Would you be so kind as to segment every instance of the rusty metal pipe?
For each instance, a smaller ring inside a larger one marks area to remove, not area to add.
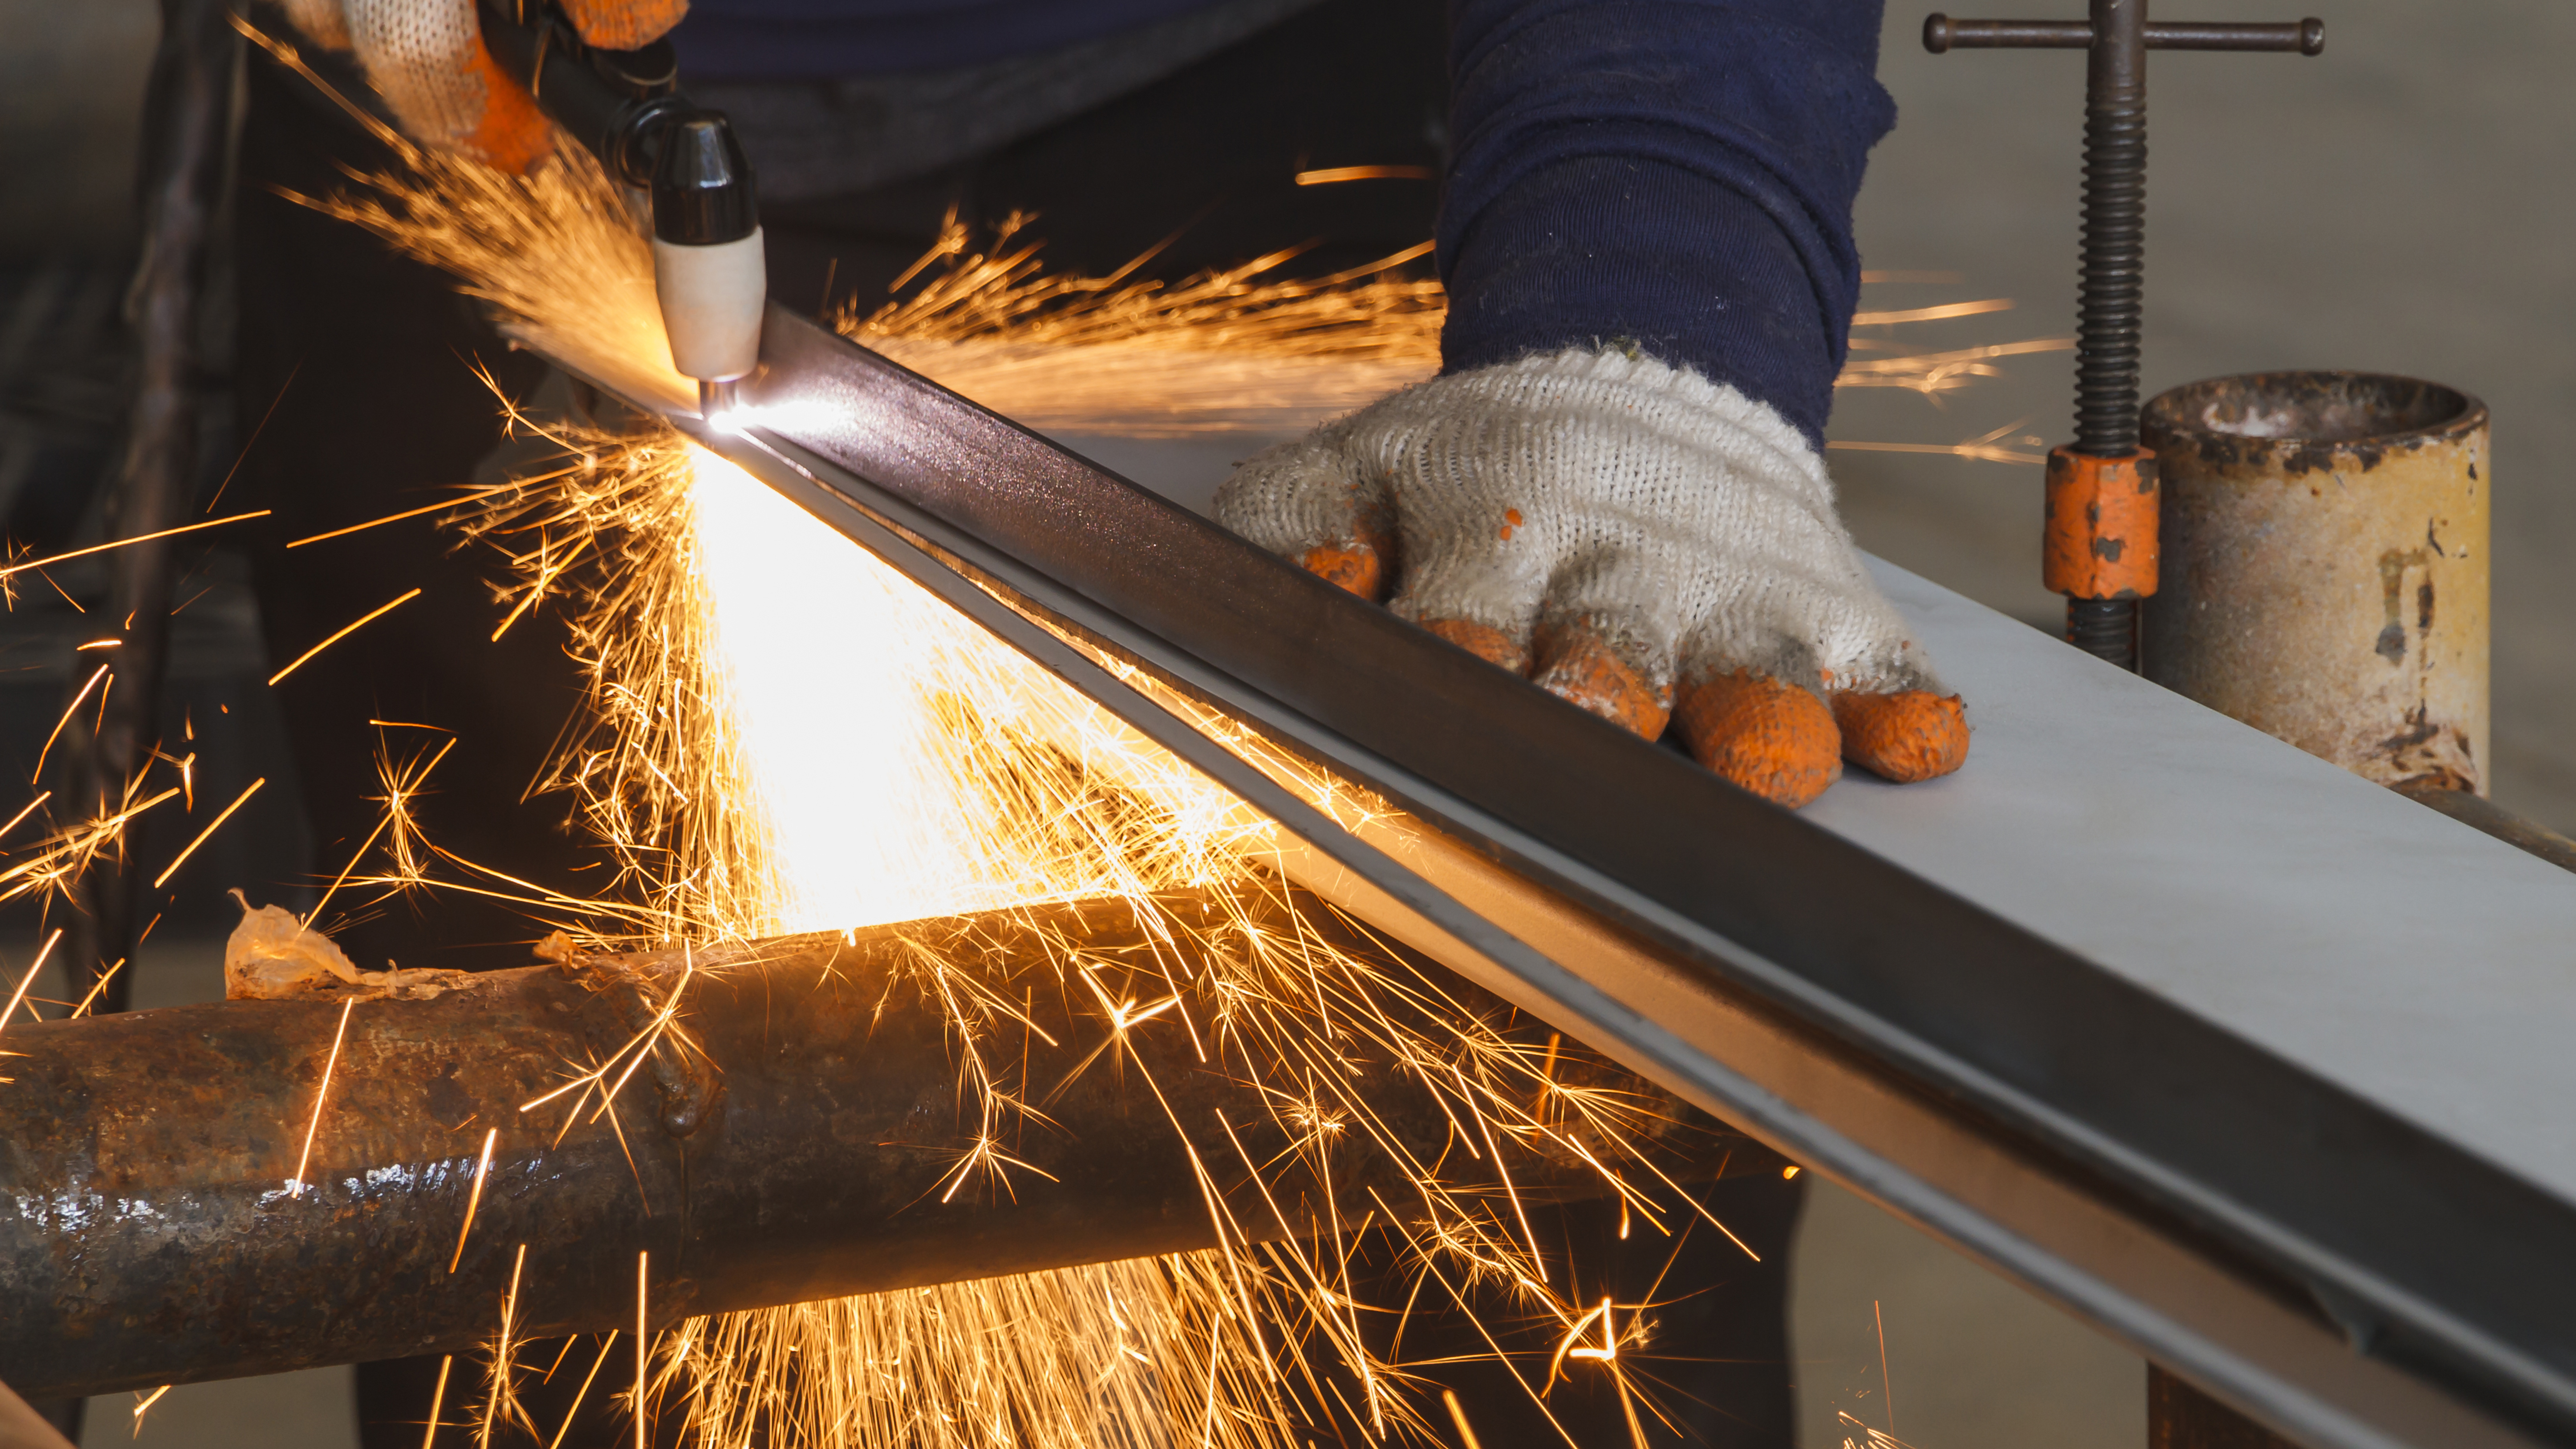
[[[613,1119],[520,1107],[628,1042],[685,967],[681,952],[498,971],[433,999],[243,1001],[10,1028],[0,1039],[0,1166],[0,1374],[26,1394],[69,1396],[473,1347],[493,1331],[518,1245],[528,1248],[514,1321],[529,1335],[555,1336],[634,1325],[638,1252],[649,1252],[652,1321],[1201,1248],[1219,1241],[1192,1157],[1252,1238],[1309,1232],[1328,1210],[1320,1178],[1294,1155],[1267,1093],[1307,1093],[1314,1063],[1241,1048],[1195,990],[1104,1053],[1108,1019],[1085,974],[1115,1001],[1157,1002],[1208,951],[1241,949],[1242,929],[1342,931],[1317,902],[1283,891],[1164,898],[1163,917],[1188,929],[1160,940],[1123,900],[1053,905],[770,943],[692,962],[680,1022],[703,1056],[667,1049],[634,1076]],[[976,1178],[943,1200],[978,1121],[961,1088],[958,1039],[904,969],[935,963],[1033,1022],[1000,1017],[977,1044],[1008,1087],[1024,1080],[1054,1128],[1003,1126],[1001,1149],[1024,1164],[1005,1193]],[[1369,1106],[1407,1157],[1473,1187],[1488,1158],[1471,1159],[1442,1106],[1357,1042],[1337,1096]],[[1414,1168],[1349,1129],[1331,1151],[1331,1188],[1346,1225],[1381,1201],[1406,1209]],[[1513,1186],[1526,1198],[1597,1196],[1590,1169],[1506,1145]],[[1476,1011],[1492,1000],[1426,962],[1391,966]],[[330,1080],[299,1193],[291,1185],[327,1065]],[[486,1131],[498,1141],[454,1272]],[[1342,944],[1388,961],[1386,951],[1346,931]],[[1242,1164],[1265,1162],[1266,1195]]]

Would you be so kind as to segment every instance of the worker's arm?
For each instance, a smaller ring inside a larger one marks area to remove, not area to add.
[[[550,126],[526,90],[498,69],[480,35],[475,0],[281,0],[290,21],[307,40],[330,49],[353,51],[367,78],[411,138],[435,147],[464,151],[512,171],[523,171],[552,148]],[[561,7],[587,43],[611,49],[635,49],[663,35],[685,15],[687,0],[560,0]]]
[[[1453,163],[1438,236],[1450,299],[1442,376],[1249,461],[1218,495],[1219,516],[1244,535],[1651,739],[1671,723],[1709,767],[1784,804],[1802,804],[1834,780],[1844,757],[1895,780],[1954,770],[1967,750],[1965,718],[1865,573],[1834,508],[1820,443],[1859,282],[1850,218],[1867,151],[1892,123],[1894,109],[1874,77],[1880,5],[1853,0],[1460,0],[1453,43]]]

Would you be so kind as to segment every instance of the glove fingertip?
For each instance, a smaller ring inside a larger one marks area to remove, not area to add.
[[[612,50],[636,50],[670,32],[687,13],[687,0],[562,0],[563,7],[586,44]]]
[[[1841,732],[1844,758],[1886,779],[1900,783],[1913,783],[1952,773],[1964,763],[1971,738],[1961,697],[1917,689],[1886,693],[1836,693],[1832,698],[1833,713]]]

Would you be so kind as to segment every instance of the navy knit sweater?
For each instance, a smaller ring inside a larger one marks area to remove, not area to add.
[[[1438,261],[1451,298],[1443,358],[1453,372],[1567,345],[1626,340],[1664,361],[1687,366],[1769,404],[1820,444],[1860,279],[1850,217],[1869,148],[1893,126],[1894,105],[1874,77],[1882,0],[1454,0],[1454,159],[1438,231]]]
[[[1625,343],[1737,387],[1820,441],[1859,283],[1850,216],[1869,148],[1893,125],[1894,106],[1874,77],[1883,0],[1452,0],[1453,161],[1438,231],[1438,265],[1451,297],[1443,360],[1452,372],[1570,345]],[[1207,0],[699,0],[680,38],[730,75],[810,75],[825,62],[851,75],[937,69],[1103,36],[1188,9]]]

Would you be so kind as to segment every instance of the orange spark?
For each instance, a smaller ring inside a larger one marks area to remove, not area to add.
[[[466,491],[456,498],[290,541],[284,547],[292,549],[370,529],[381,525],[455,508],[480,498],[525,486],[526,480],[514,480],[509,482]]]
[[[1482,1449],[1455,1391],[1443,1388],[1442,1393],[1443,1401],[1461,1438],[1464,1449]]]
[[[0,567],[0,581],[19,573],[42,568],[58,563],[138,543],[169,537],[269,515],[271,510],[263,509],[212,520],[208,520],[142,535],[110,541],[42,558]]]
[[[1358,180],[1389,179],[1432,180],[1437,174],[1433,168],[1416,165],[1363,165],[1298,171],[1294,177],[1295,185],[1302,186],[1328,184]]]
[[[135,1422],[138,1435],[140,1422],[148,1410],[170,1391],[173,1386],[165,1384],[145,1395],[138,1396],[138,1401],[132,1409],[132,1417]]]
[[[449,1271],[453,1275],[461,1261],[461,1256],[477,1210],[485,1176],[488,1171],[497,1137],[497,1128],[488,1129],[469,1195],[469,1203]]]
[[[1892,1437],[1895,1432],[1893,1417],[1892,1384],[1889,1374],[1882,1311],[1880,1301],[1873,1299],[1873,1318],[1882,1364],[1882,1401],[1887,1419],[1888,1432]]]
[[[92,1004],[122,967],[127,964],[125,958],[120,958],[94,980],[93,985],[73,1010],[69,1019],[77,1019],[87,1014]],[[144,936],[149,934],[148,926]]]
[[[477,1435],[478,1449],[488,1449],[494,1423],[507,1416],[526,1422],[527,1417],[517,1404],[514,1386],[515,1370],[512,1359],[515,1302],[524,1267],[527,1245],[522,1242],[517,1248],[512,1275],[502,1308],[500,1329],[494,1343],[491,1371],[492,1390],[487,1396]],[[533,1434],[533,1422],[527,1425]]]
[[[2012,310],[2015,304],[2010,298],[1993,298],[1944,304],[1914,309],[1856,312],[1851,320],[1853,326],[1889,325],[1940,320]]]
[[[562,1426],[549,1444],[547,1449],[558,1449],[572,1426],[589,1388],[604,1365],[619,1333],[613,1329],[605,1336],[599,1354],[568,1409]]]
[[[442,1426],[440,1422],[444,1392],[453,1363],[453,1355],[443,1356],[439,1375],[435,1386],[421,1449],[432,1449],[437,1431]]]
[[[299,1197],[304,1185],[303,1179],[334,1069],[349,1017],[357,1000],[354,996],[344,1000],[343,1010],[320,1083],[296,1171],[291,1181],[289,1197]]]
[[[40,807],[50,799],[52,791],[46,790],[39,794],[4,824],[0,824],[0,837],[4,837],[22,823]]]
[[[362,616],[319,642],[269,678],[267,682],[272,687],[323,650],[368,623],[424,592],[421,587],[415,587],[402,595]]]
[[[152,883],[154,889],[160,889],[199,847],[254,794],[265,784],[265,777],[258,777],[181,851]]]
[[[58,927],[47,939],[36,955],[8,1003],[6,1009],[0,1009],[0,1028],[4,1028],[23,1002],[35,976],[41,969],[54,946],[65,932]]]
[[[41,780],[45,762],[51,747],[88,695],[110,671],[110,665],[102,663],[93,673],[61,715],[40,752],[36,767],[30,778],[32,782]]]
[[[649,1285],[649,1251],[639,1251],[637,1280],[638,1288],[636,1359],[636,1381],[634,1395],[635,1437],[636,1449],[648,1449],[647,1400],[650,1334],[647,1313]]]

